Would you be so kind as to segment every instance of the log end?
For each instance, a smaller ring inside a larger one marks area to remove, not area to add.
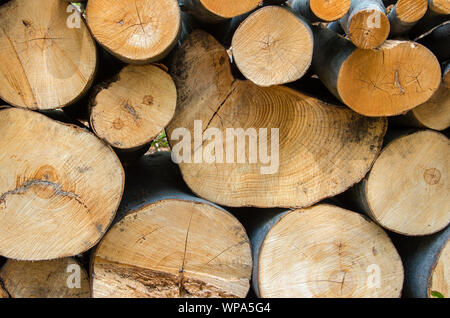
[[[350,8],[351,0],[310,0],[309,2],[311,11],[313,12],[316,17],[324,21],[335,21],[341,18],[348,12]]]
[[[306,72],[311,64],[313,49],[313,38],[312,33],[307,23],[303,21],[287,9],[275,6],[267,6],[250,15],[239,27],[233,36],[232,45],[233,56],[237,66],[245,77],[260,86],[269,86],[282,84],[295,81],[302,77]]]
[[[388,37],[390,32],[390,23],[386,14],[378,10],[372,9],[364,9],[366,10],[361,10],[352,15],[348,22],[347,33],[350,39],[356,47],[363,49],[373,49],[378,47],[383,44]]]

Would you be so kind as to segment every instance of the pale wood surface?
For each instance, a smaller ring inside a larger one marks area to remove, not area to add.
[[[267,6],[256,11],[242,22],[234,34],[232,42],[232,50],[235,63],[246,78],[261,86],[269,86],[282,84],[295,81],[302,77],[308,69],[312,61],[313,45],[313,36],[308,24],[287,9],[276,6]]]
[[[448,240],[440,254],[437,262],[432,274],[431,279],[431,285],[429,291],[429,297],[432,297],[431,292],[436,291],[440,293],[445,297],[448,298],[450,294],[449,286],[450,278],[450,242]]]
[[[224,132],[226,128],[279,128],[280,144],[279,154],[280,162],[278,172],[271,174],[261,174],[262,163],[254,164],[231,164],[221,163],[207,164],[181,163],[180,167],[185,181],[196,194],[210,201],[229,206],[290,207],[299,206],[303,207],[341,192],[360,180],[367,172],[378,153],[386,127],[385,118],[364,118],[344,108],[326,104],[316,99],[302,95],[291,89],[280,86],[265,88],[259,87],[248,81],[235,80],[231,74],[226,50],[210,36],[203,32],[198,31],[191,34],[176,55],[172,72],[178,91],[178,102],[176,114],[166,130],[170,139],[173,130],[179,127],[187,128],[193,137],[194,120],[202,120],[204,130],[208,127],[215,127]],[[202,59],[194,58],[202,55]]]
[[[410,235],[425,235],[434,233],[446,227],[450,220],[450,208],[448,192],[449,185],[447,176],[450,170],[448,159],[450,155],[450,146],[448,138],[438,132],[430,131],[420,131],[413,134],[400,137],[391,142],[384,148],[369,174],[364,188],[366,200],[369,208],[369,214],[384,227],[401,234]]]
[[[174,82],[166,72],[155,65],[128,65],[118,75],[118,77],[100,86],[92,100],[90,119],[91,126],[96,134],[111,145],[121,149],[135,148],[147,144],[159,134],[170,121],[175,111],[177,95]]]
[[[59,0],[13,0],[0,7],[0,49],[0,98],[12,105],[33,109],[52,109],[65,106],[73,102],[89,88],[93,80],[96,67],[96,50],[94,42],[83,20],[80,18],[80,27],[68,28],[67,23],[70,13],[65,12],[69,4]]]
[[[2,150],[0,154],[0,169],[3,173],[0,182],[0,255],[10,258],[25,260],[42,260],[75,255],[87,250],[96,244],[104,234],[113,219],[122,196],[124,184],[124,175],[122,167],[117,157],[112,150],[91,133],[72,125],[62,124],[35,112],[12,108],[0,109],[0,143]]]
[[[119,0],[92,0],[88,2],[86,9],[87,19],[88,25],[93,35],[100,44],[117,57],[127,63],[147,63],[156,61],[165,57],[175,45],[181,29],[180,9],[176,0],[154,0],[150,1],[146,0],[127,1]]]
[[[248,291],[252,262],[249,240],[242,225],[230,214],[208,204],[183,200],[166,199],[143,207],[127,215],[111,229],[99,245],[94,255],[92,267],[92,297],[245,297]]]
[[[283,215],[271,228],[263,241],[258,260],[257,277],[258,290],[261,297],[385,297],[400,297],[403,281],[403,269],[401,260],[392,242],[382,229],[359,214],[330,205],[318,205],[307,209],[290,211]],[[374,266],[378,267],[380,284],[369,285],[370,275]]]

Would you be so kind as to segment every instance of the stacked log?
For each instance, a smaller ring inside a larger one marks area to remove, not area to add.
[[[446,176],[450,167],[448,161],[450,153],[450,145],[447,137],[437,132],[426,130],[407,134],[400,132],[387,144],[375,162],[373,168],[364,180],[351,191],[350,195],[361,211],[365,212],[375,221],[384,227],[394,232],[404,235],[429,235],[437,232],[447,227],[450,221],[450,206],[448,200],[448,182]]]
[[[0,279],[3,283],[3,286],[7,295],[12,298],[89,298],[90,294],[89,279],[86,271],[74,258],[63,258],[55,260],[31,262],[26,261],[8,260],[4,266],[0,269]]]
[[[74,25],[69,24],[66,11],[67,3],[58,0],[31,1],[27,0],[12,0],[0,7],[0,48],[0,58],[2,62],[0,66],[0,98],[12,105],[32,109],[53,109],[63,107],[74,102],[86,92],[92,83],[95,73],[97,61],[95,44],[83,20],[79,17],[73,21]]]
[[[392,242],[381,228],[358,214],[332,205],[322,204],[304,209],[267,213],[259,218],[254,218],[249,226],[254,258],[253,279],[253,286],[258,296],[271,298],[288,297],[321,297],[344,298],[355,297],[359,298],[376,297],[400,297],[403,283],[403,269],[401,260]]]
[[[96,249],[92,259],[92,297],[245,297],[248,291],[252,265],[252,259],[249,240],[243,227],[236,218],[222,208],[192,195],[182,182],[178,167],[172,162],[170,153],[161,153],[148,157],[144,157],[131,169],[127,172],[127,188],[119,212],[119,220],[106,235]]]
[[[237,80],[231,74],[225,49],[212,37],[204,32],[196,31],[191,34],[178,51],[172,67],[172,74],[178,90],[178,106],[173,119],[166,129],[175,154],[179,154],[180,166],[184,179],[194,193],[215,203],[230,206],[285,207],[301,207],[310,205],[324,198],[333,196],[344,191],[363,177],[370,168],[379,151],[387,124],[383,118],[365,118],[346,109],[324,103],[317,99],[308,97],[289,88],[278,86],[263,88],[246,81]],[[191,143],[178,137],[179,128],[186,128],[190,137],[203,132],[209,127],[217,128],[224,137],[227,128],[279,128],[279,141],[273,129],[266,134],[271,143],[266,149],[272,147],[270,163],[250,162],[250,149],[238,149],[232,141],[233,136],[224,142],[219,142],[223,149],[232,145],[235,149],[227,150],[227,159],[219,152],[213,139]],[[221,155],[223,159],[212,163],[202,160],[209,154]],[[195,128],[195,121],[203,125]],[[202,55],[202,60],[194,58]],[[281,149],[275,149],[278,143]]]
[[[170,121],[175,111],[176,101],[176,88],[171,78],[166,72],[154,64],[138,66],[132,65],[124,67],[117,76],[98,86],[91,98],[90,117],[90,124],[93,130],[99,138],[104,140],[114,147],[121,149],[136,149],[149,143],[159,134]]]
[[[112,150],[92,134],[78,127],[57,122],[35,112],[13,108],[1,108],[0,113],[0,142],[2,150],[0,157],[0,168],[2,172],[0,187],[0,255],[19,260],[44,260],[75,255],[84,252],[97,244],[111,223],[121,199],[124,185],[123,169],[117,157]]]

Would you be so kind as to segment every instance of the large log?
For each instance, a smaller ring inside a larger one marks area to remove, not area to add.
[[[87,91],[93,81],[97,60],[95,44],[82,18],[63,1],[57,0],[45,0],[41,1],[27,0],[13,0],[0,7],[0,61],[0,98],[12,105],[33,109],[51,109],[63,107],[74,102]]]
[[[122,196],[124,184],[124,174],[121,164],[112,150],[92,134],[78,127],[57,122],[35,112],[12,108],[0,109],[0,143],[2,150],[0,157],[0,168],[2,175],[0,182],[0,255],[19,260],[43,260],[75,255],[85,251],[97,244],[112,221]]]
[[[234,34],[232,41],[232,51],[235,63],[245,77],[260,86],[269,86],[282,84],[295,81],[302,77],[306,72],[311,64],[313,51],[313,35],[307,22],[284,7],[272,6],[267,6],[256,11],[243,21]]]
[[[174,118],[166,130],[176,159],[180,164],[184,179],[194,192],[207,200],[228,206],[289,207],[304,207],[341,192],[360,180],[367,172],[378,153],[386,127],[385,118],[366,118],[344,108],[331,105],[283,86],[260,87],[248,81],[237,80],[232,76],[226,51],[213,37],[202,31],[196,31],[189,36],[175,56],[172,72],[178,91],[178,104]],[[258,133],[260,146],[256,145]]]
[[[112,0],[90,0],[86,6],[87,23],[93,35],[100,44],[118,58],[127,63],[134,63],[138,64],[154,62],[163,59],[177,43],[181,28],[180,10],[176,0],[138,0],[134,1]]]
[[[162,131],[172,118],[176,108],[176,89],[172,78],[163,70],[155,65],[129,65],[122,69],[116,77],[100,85],[92,96],[90,112],[90,120],[91,126],[96,135],[118,149],[136,149],[149,143]]]
[[[322,204],[310,208],[283,212],[275,211],[269,213],[261,211],[249,224],[249,235],[251,239],[254,258],[252,285],[258,297],[299,297],[303,298],[318,297],[343,297],[347,298],[388,297],[400,297],[403,281],[403,270],[400,258],[390,239],[382,229],[359,214],[329,204]]]
[[[449,284],[450,278],[449,265],[450,257],[450,227],[445,228],[447,229],[433,235],[421,238],[397,237],[394,240],[402,258],[405,270],[404,296],[411,298],[424,298],[441,297],[448,298],[450,295],[450,288]]]
[[[350,8],[348,12],[344,17],[340,19],[341,26],[355,46],[364,49],[373,49],[381,45],[387,39],[390,32],[390,25],[388,17],[386,15],[386,8],[381,0],[352,0]]]
[[[331,92],[345,104],[357,112],[367,116],[391,116],[403,113],[427,101],[437,90],[441,81],[441,70],[438,60],[425,46],[407,41],[386,41],[382,46],[375,50],[366,50],[355,48],[351,42],[332,31],[321,27],[313,27],[315,46],[312,65],[315,72]],[[407,55],[409,63],[404,63]]]
[[[334,21],[339,19],[346,15],[350,8],[351,0],[292,0],[287,3],[293,10],[306,18],[311,22],[328,21]]]
[[[90,298],[90,288],[88,275],[85,269],[74,259],[69,257],[55,260],[31,262],[26,261],[8,260],[0,271],[0,280],[2,280],[5,288],[10,297],[15,298]]]
[[[152,156],[144,157],[127,172],[127,186],[119,212],[119,220],[106,235],[94,252],[91,266],[92,270],[92,297],[245,297],[249,289],[252,264],[250,244],[245,230],[238,220],[222,208],[194,196],[182,181],[178,167],[172,162],[170,153],[159,153]]]
[[[396,233],[413,236],[422,235],[427,235],[438,232],[447,226],[450,221],[450,205],[448,199],[448,192],[449,184],[447,176],[450,169],[448,159],[450,155],[450,146],[448,138],[444,135],[434,131],[425,130],[405,135],[401,133],[386,145],[367,177],[350,191],[347,196],[363,211],[382,226]]]
[[[260,0],[179,0],[182,10],[194,16],[199,20],[206,23],[217,23],[249,12],[256,8],[262,1]]]
[[[414,25],[424,16],[427,11],[428,7],[428,0],[398,0],[394,7],[391,10],[388,15],[389,20],[390,24],[390,36],[394,37],[403,35],[409,32]]]

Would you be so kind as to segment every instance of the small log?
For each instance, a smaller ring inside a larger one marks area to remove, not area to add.
[[[177,43],[181,28],[180,10],[176,0],[138,0],[134,1],[112,0],[92,0],[87,3],[86,12],[88,25],[97,42],[123,62],[137,64],[144,64],[161,60],[168,55],[171,50]]]
[[[118,149],[136,149],[149,143],[162,131],[172,118],[175,111],[177,95],[175,85],[170,75],[156,65],[128,65],[116,77],[99,86],[91,98],[90,119],[91,126],[96,135]]]
[[[429,298],[442,296],[446,298],[450,297],[449,274],[450,262],[450,227],[445,228],[447,229],[433,235],[419,238],[403,237],[399,237],[394,240],[402,258],[405,270],[404,296],[410,298]]]
[[[398,116],[392,118],[394,123],[404,127],[427,128],[442,131],[450,127],[450,87],[445,84],[444,79],[439,88],[430,100],[408,112],[407,114]]]
[[[259,297],[268,298],[291,297],[309,298],[313,297],[323,298],[327,297],[340,298],[400,297],[403,281],[403,269],[401,260],[393,244],[382,228],[364,218],[362,215],[329,204],[321,204],[306,209],[294,210],[267,214],[262,212],[255,217],[249,229],[254,258],[252,285],[255,292]]]
[[[432,51],[441,63],[443,63],[450,60],[450,21],[448,21],[433,29],[433,31],[425,35],[416,41],[425,46]]]
[[[390,37],[397,37],[405,34],[409,32],[420,19],[424,16],[427,11],[428,7],[428,0],[398,0],[394,7],[391,10],[388,15],[389,20],[390,24]]]
[[[292,0],[287,3],[293,10],[295,12],[303,16],[311,22],[329,22],[333,21],[338,20],[348,13],[350,8],[351,0]]]
[[[210,201],[227,206],[289,207],[308,206],[324,198],[338,194],[363,178],[377,155],[386,129],[385,118],[365,118],[345,108],[331,105],[282,86],[260,87],[248,81],[237,80],[231,74],[227,52],[213,37],[202,31],[195,31],[186,40],[176,54],[171,71],[178,90],[178,104],[174,118],[166,129],[168,137],[186,182],[195,193]],[[260,150],[254,137],[251,151],[248,143],[237,145],[235,136],[227,137],[231,128],[246,139],[259,134]],[[205,141],[202,134],[209,128],[216,128],[217,136]],[[180,130],[184,132],[183,138],[177,135]],[[221,135],[224,139],[215,141]]]
[[[450,4],[448,0],[428,0],[429,9],[434,13],[440,15],[446,15],[450,14]]]
[[[388,143],[381,153],[367,177],[350,191],[348,197],[363,211],[383,227],[397,233],[410,236],[429,235],[440,231],[449,224],[450,216],[450,205],[448,199],[448,193],[449,183],[447,177],[450,169],[448,159],[450,155],[450,146],[448,138],[444,135],[434,131],[425,130],[406,135],[402,134]]]
[[[179,0],[182,10],[192,15],[199,20],[206,23],[217,23],[249,12],[256,8],[262,1],[260,0]]]
[[[124,184],[124,173],[120,162],[112,150],[92,134],[81,128],[57,122],[41,114],[21,109],[3,108],[0,112],[0,141],[2,152],[0,159],[0,169],[3,173],[0,184],[0,255],[19,260],[44,260],[75,255],[83,252],[96,245],[112,221],[122,196]]]
[[[311,64],[313,51],[313,35],[307,22],[287,9],[279,6],[266,6],[253,13],[240,24],[232,39],[232,52],[235,63],[245,77],[260,86],[271,86],[296,81],[304,75]]]
[[[74,259],[70,257],[55,260],[31,262],[12,260],[8,260],[0,271],[0,278],[3,282],[5,289],[11,298],[90,298],[90,293],[89,278],[85,269]]]
[[[407,41],[386,41],[380,48],[373,50],[366,50],[355,48],[351,42],[332,31],[321,27],[313,27],[315,46],[312,65],[315,72],[331,92],[346,105],[358,113],[368,116],[392,116],[401,114],[427,101],[437,90],[441,81],[441,70],[438,60],[425,46]],[[408,56],[408,63],[404,63],[405,56]]]
[[[92,260],[92,297],[215,297],[245,297],[249,289],[252,264],[250,244],[245,230],[236,218],[222,208],[192,195],[183,182],[178,167],[172,162],[170,153],[159,153],[143,158],[127,172],[127,187],[119,212],[120,221],[114,225],[97,247]]]
[[[46,0],[42,1],[26,0],[12,0],[0,7],[0,61],[0,98],[12,105],[32,109],[53,109],[66,106],[74,102],[88,90],[92,83],[96,69],[97,57],[95,44],[82,18],[73,10],[67,12],[68,4],[59,0]]]
[[[373,49],[378,47],[384,43],[390,32],[390,25],[388,17],[386,15],[386,8],[381,0],[353,0],[348,12],[340,21],[342,27],[353,43],[356,46],[363,49]]]

